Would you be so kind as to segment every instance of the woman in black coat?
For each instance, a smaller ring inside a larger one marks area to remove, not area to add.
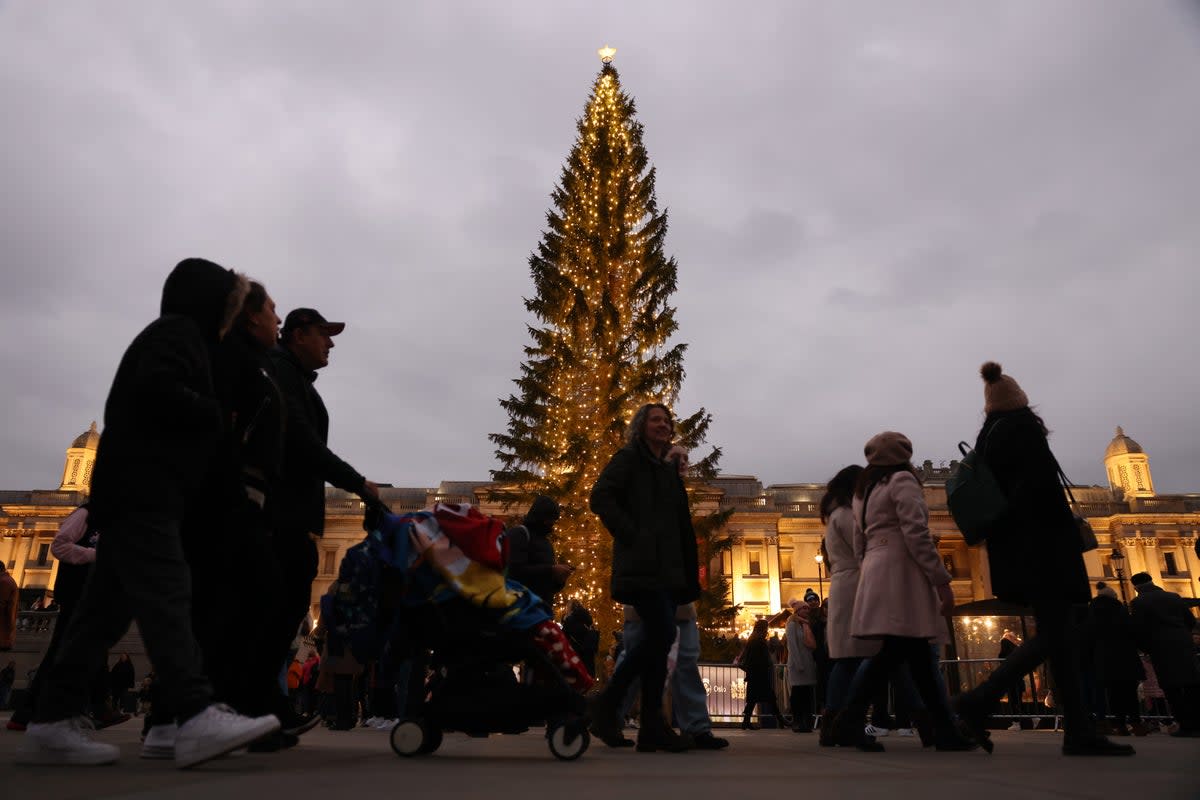
[[[774,685],[774,661],[766,638],[768,627],[767,620],[758,620],[755,624],[753,631],[748,639],[740,660],[740,667],[746,674],[746,700],[743,713],[742,729],[752,729],[758,727],[751,724],[751,717],[757,704],[763,708],[763,716],[772,715],[778,727],[783,727],[783,719],[778,708]]]
[[[1089,600],[1090,593],[1079,533],[1058,476],[1058,464],[1048,445],[1046,427],[1015,380],[1003,374],[1000,365],[990,361],[982,366],[986,418],[976,441],[976,449],[993,474],[1010,505],[1006,516],[989,534],[986,542],[993,592],[997,598],[1032,607],[1038,634],[1027,639],[977,688],[956,698],[959,713],[978,739],[987,739],[986,720],[1010,686],[1047,660],[1064,714],[1063,755],[1132,755],[1133,747],[1116,744],[1097,734],[1084,700],[1080,672],[1079,612]]]

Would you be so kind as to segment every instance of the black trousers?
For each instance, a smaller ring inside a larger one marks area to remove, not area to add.
[[[1094,734],[1094,727],[1085,702],[1080,673],[1078,628],[1075,609],[1068,602],[1055,600],[1041,600],[1032,603],[1037,633],[1018,646],[988,678],[968,695],[969,701],[988,714],[995,710],[1001,696],[1043,662],[1048,662],[1054,689],[1055,700],[1063,712],[1064,731],[1066,736],[1089,737]]]
[[[793,720],[792,726],[795,731],[811,731],[813,722],[814,692],[815,687],[810,685],[792,686],[790,690],[790,708]]]
[[[632,604],[643,624],[644,636],[633,648],[629,649],[604,690],[605,696],[610,699],[614,708],[618,707],[635,678],[641,679],[641,732],[655,733],[663,724],[662,698],[666,680],[667,658],[677,632],[675,620],[676,604],[670,593],[664,590],[642,592]]]
[[[918,693],[939,733],[950,736],[954,726],[948,705],[948,699],[941,689],[930,653],[930,641],[922,638],[888,636],[883,638],[882,646],[878,655],[868,659],[861,682],[847,704],[843,715],[849,725],[860,726],[869,700],[876,694],[880,686],[886,686],[888,679],[900,665],[907,664]]]
[[[310,612],[312,600],[312,584],[318,572],[318,553],[316,544],[306,531],[275,531],[270,541],[278,576],[278,590],[279,602],[266,628],[267,645],[275,662],[276,674],[283,668],[293,641],[298,633],[301,623]]]
[[[58,655],[36,701],[35,722],[53,722],[86,712],[90,679],[106,661],[108,651],[125,633],[135,620],[149,656],[171,706],[184,721],[210,705],[213,690],[201,667],[201,656],[191,623],[191,576],[184,555],[178,520],[159,514],[129,513],[110,522],[100,539],[96,560],[79,606],[70,623]]]
[[[213,685],[215,699],[229,704],[241,713],[254,716],[275,712],[284,698],[278,679],[284,656],[277,653],[269,634],[271,621],[279,617],[281,580],[266,521],[258,507],[249,504],[225,517],[205,525],[189,525],[184,536],[185,552],[193,577],[193,625],[202,653],[205,670]]]

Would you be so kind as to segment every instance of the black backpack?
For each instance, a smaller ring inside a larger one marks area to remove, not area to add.
[[[964,440],[958,446],[963,458],[946,484],[947,503],[952,516],[968,545],[976,545],[984,541],[993,528],[1008,511],[1009,503],[990,469],[979,452],[973,449]],[[999,423],[997,422],[987,434],[986,441]]]

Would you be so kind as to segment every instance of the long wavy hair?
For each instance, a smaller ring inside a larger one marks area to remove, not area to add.
[[[672,428],[672,434],[674,434],[675,425],[674,418],[669,408],[661,403],[648,403],[638,409],[626,430],[626,441],[630,443],[644,438],[644,428],[650,412],[654,409],[662,409],[667,416]]]
[[[857,480],[864,469],[861,465],[855,464],[844,467],[827,483],[825,493],[821,499],[819,505],[821,522],[826,523],[831,513],[839,507],[851,505]]]

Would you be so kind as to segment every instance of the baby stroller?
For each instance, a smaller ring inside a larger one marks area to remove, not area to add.
[[[359,659],[381,658],[393,664],[428,651],[430,674],[421,703],[397,723],[390,735],[391,748],[402,757],[416,757],[436,752],[446,732],[461,732],[476,738],[495,733],[517,734],[543,724],[550,752],[560,760],[575,760],[585,752],[590,742],[583,689],[592,681],[544,603],[521,584],[505,579],[502,570],[506,552],[502,526],[471,507],[439,505],[416,514],[394,515],[381,508],[371,508],[365,520],[368,537],[348,553],[339,572],[339,591],[330,596],[330,631],[331,640],[352,648]],[[515,677],[514,665],[523,663],[537,678],[525,684]]]

